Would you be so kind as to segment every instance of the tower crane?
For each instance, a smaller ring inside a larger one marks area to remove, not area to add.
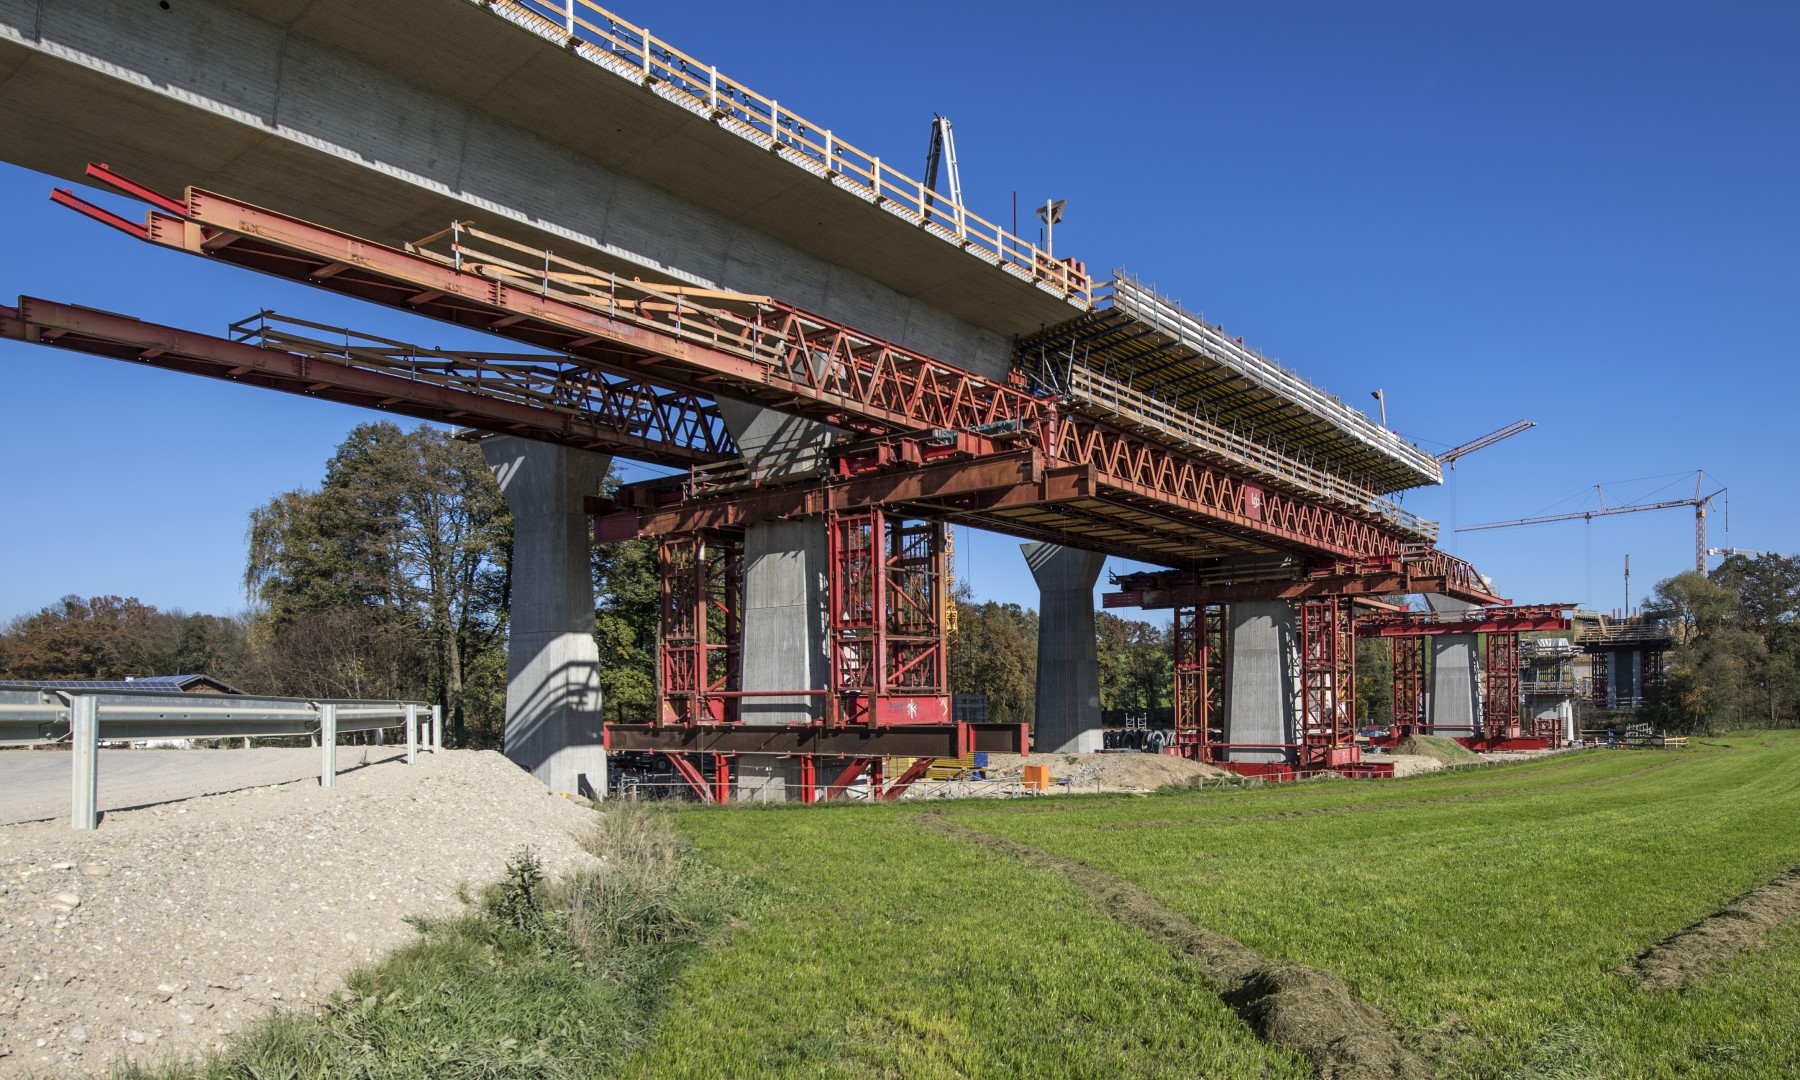
[[[1710,556],[1719,556],[1723,557],[1738,556],[1752,559],[1768,557],[1770,553],[1748,549],[1731,547],[1724,548],[1709,548],[1706,553]]]
[[[1522,419],[1511,424],[1481,436],[1475,439],[1435,455],[1437,461],[1454,469],[1456,461],[1461,457],[1491,445],[1536,426],[1535,422]]]
[[[1569,520],[1591,520],[1596,517],[1680,507],[1692,507],[1695,513],[1695,545],[1696,571],[1704,576],[1706,569],[1705,561],[1709,551],[1706,542],[1706,512],[1713,500],[1726,493],[1727,489],[1722,487],[1703,496],[1704,470],[1698,470],[1694,497],[1688,498],[1610,507],[1606,506],[1603,488],[1596,484],[1595,490],[1600,503],[1599,509],[1463,526],[1456,531],[1463,532],[1530,525]]]

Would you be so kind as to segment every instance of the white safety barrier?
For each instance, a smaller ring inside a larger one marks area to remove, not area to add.
[[[417,762],[422,714],[430,710],[424,747],[435,754],[442,748],[442,712],[440,706],[398,701],[322,700],[121,690],[30,687],[0,687],[0,747],[68,743],[72,750],[72,827],[86,831],[98,827],[98,751],[101,740],[125,741],[204,738],[316,737],[321,750],[320,785],[334,785],[338,734],[405,728],[408,764]]]

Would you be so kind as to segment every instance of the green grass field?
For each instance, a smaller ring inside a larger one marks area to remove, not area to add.
[[[1790,924],[1681,991],[1646,992],[1612,969],[1800,861],[1800,733],[1755,733],[1670,752],[1594,751],[1518,765],[1376,783],[1330,782],[1247,791],[920,805],[692,809],[677,822],[705,860],[750,885],[742,926],[684,970],[648,1044],[624,1069],[639,1076],[1309,1076],[1307,1061],[1259,1041],[1184,960],[1121,923],[1057,873],[923,826],[926,813],[1082,863],[1140,887],[1172,909],[1269,957],[1327,968],[1435,1057],[1439,1075],[1482,1077],[1783,1077],[1800,1075],[1800,927]]]
[[[426,924],[420,940],[364,972],[323,1013],[266,1019],[199,1066],[126,1071],[126,1077],[293,1080],[346,1076],[416,1080],[613,1077],[1313,1077],[1329,1032],[1360,1024],[1338,1076],[1428,1076],[1484,1078],[1800,1077],[1800,921],[1778,926],[1756,948],[1706,968],[1681,989],[1649,991],[1616,970],[1653,945],[1800,863],[1800,731],[1700,741],[1687,751],[1595,751],[1408,779],[1031,800],[678,809],[605,808],[591,846],[608,864],[565,883],[497,885],[461,918]],[[1246,990],[1280,981],[1221,977],[1232,966],[1296,979],[1283,1007]]]

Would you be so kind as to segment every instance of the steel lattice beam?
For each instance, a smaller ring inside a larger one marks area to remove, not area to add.
[[[349,349],[335,355],[322,341],[305,344],[292,338],[265,346],[197,333],[108,312],[22,296],[16,308],[0,307],[0,335],[8,338],[447,423],[529,437],[676,466],[714,463],[736,455],[712,402],[688,394],[662,390],[640,381],[605,379],[553,356],[526,360],[508,357],[504,366],[490,358],[397,346],[410,352],[389,351],[379,357]],[[493,369],[503,366],[507,387],[499,387]]]
[[[1091,466],[1100,499],[1124,508],[1146,508],[1240,540],[1319,558],[1395,557],[1417,538],[1377,515],[1292,494],[1091,418],[1060,414],[1054,400],[978,376],[767,298],[735,296],[692,299],[575,264],[466,230],[451,235],[448,255],[420,244],[397,250],[191,187],[180,200],[161,197],[141,228],[61,192],[58,200],[154,243],[498,334],[666,385],[726,396],[865,433],[1009,428],[1045,454],[1046,466]],[[130,184],[97,166],[89,172],[107,183]],[[502,254],[475,253],[473,236]]]

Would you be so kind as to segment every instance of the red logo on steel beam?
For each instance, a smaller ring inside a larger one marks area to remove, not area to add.
[[[1263,490],[1254,484],[1245,483],[1244,489],[1243,511],[1245,516],[1254,521],[1263,521],[1264,495]]]

